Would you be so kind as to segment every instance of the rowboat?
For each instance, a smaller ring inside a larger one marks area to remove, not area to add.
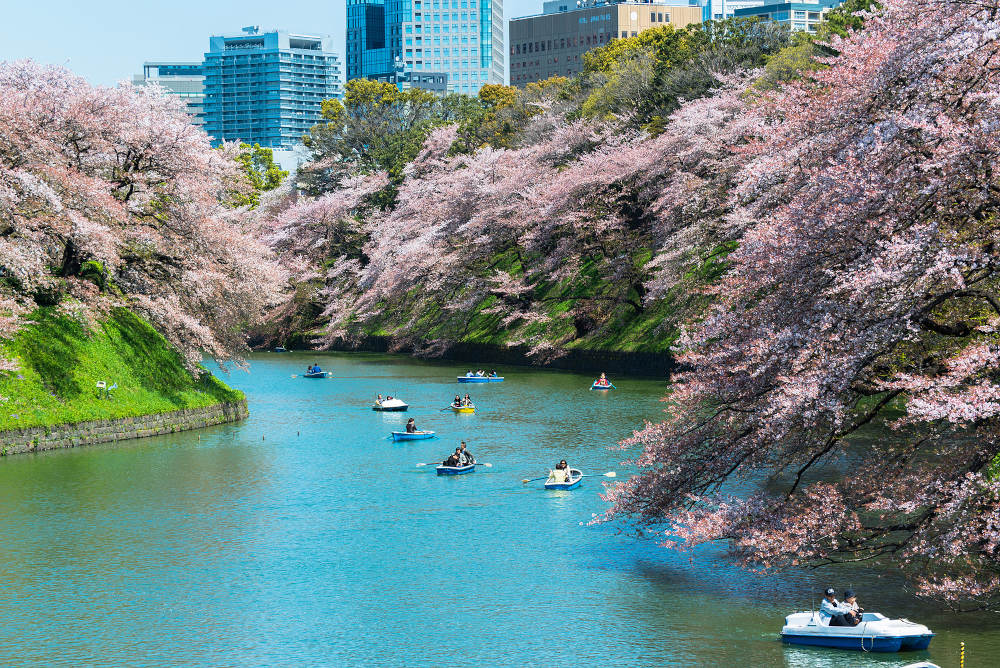
[[[372,406],[372,410],[384,412],[402,412],[408,410],[408,405],[400,400],[394,398],[384,400],[381,402],[377,402]]]
[[[610,382],[604,385],[600,384],[595,380],[590,389],[593,390],[597,390],[606,391],[612,389],[616,389],[614,385],[610,383]]]
[[[438,476],[447,475],[460,475],[474,472],[475,468],[475,464],[467,464],[469,465],[455,467],[442,465],[436,466],[436,471]]]
[[[451,408],[455,413],[475,413],[475,405],[456,406],[452,405]]]
[[[321,371],[319,372],[308,372],[303,374],[303,378],[319,379],[326,378],[329,372]]]
[[[417,431],[419,432],[392,431],[392,437],[394,441],[418,440],[434,438],[435,432],[433,431]]]
[[[555,482],[550,480],[545,482],[544,485],[545,489],[558,490],[567,490],[574,489],[581,484],[583,475],[581,470],[571,468],[569,471],[569,477],[567,482]]]
[[[285,353],[289,351],[285,348],[280,346],[274,348],[274,352],[277,353]]]
[[[934,635],[928,627],[902,619],[890,619],[879,613],[863,613],[861,622],[856,626],[828,626],[828,620],[824,620],[816,611],[794,613],[787,616],[781,634],[784,643],[876,652],[895,652],[927,649]]]
[[[472,376],[457,376],[457,382],[462,383],[479,383],[504,382],[504,377],[473,376]]]

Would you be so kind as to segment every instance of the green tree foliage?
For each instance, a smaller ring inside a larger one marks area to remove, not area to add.
[[[754,83],[753,90],[758,91],[772,90],[778,88],[781,83],[800,79],[808,73],[827,68],[827,66],[817,60],[817,56],[826,55],[824,47],[814,41],[814,37],[803,32],[795,32],[792,36],[794,42],[769,58],[764,68],[764,74]]]
[[[458,126],[458,135],[453,147],[454,153],[470,153],[485,146],[491,146],[495,148],[511,148],[518,133],[529,119],[541,110],[534,105],[515,87],[492,84],[487,84],[480,89],[476,102],[465,110]]]
[[[403,168],[415,157],[430,130],[439,125],[461,118],[473,105],[459,96],[438,96],[429,91],[416,88],[401,91],[394,84],[363,79],[353,79],[347,83],[343,102],[335,99],[324,100],[322,110],[323,121],[312,128],[303,141],[313,152],[313,160],[300,174],[307,191],[314,194],[333,190],[348,174],[386,171],[395,183],[401,181]]]
[[[273,149],[262,147],[256,143],[252,146],[242,142],[239,146],[239,152],[235,159],[241,170],[248,180],[249,190],[234,192],[231,201],[234,206],[249,206],[254,209],[260,202],[260,194],[277,188],[288,175],[288,171],[282,169],[274,160]]]
[[[634,37],[615,40],[584,55],[584,87],[589,90],[580,107],[579,115],[606,119],[625,116],[655,132],[662,128],[665,118],[679,107],[682,101],[704,96],[719,85],[717,75],[731,73],[739,69],[762,67],[771,56],[790,44],[791,39],[787,28],[755,18],[711,21],[679,29],[669,26],[647,30]]]
[[[882,7],[874,0],[847,0],[842,5],[832,10],[826,15],[825,20],[819,32],[820,39],[824,39],[833,34],[846,37],[849,30],[856,31],[863,27],[864,21],[862,17],[854,15],[858,12],[874,12]]]

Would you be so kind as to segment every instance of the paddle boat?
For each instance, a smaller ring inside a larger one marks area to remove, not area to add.
[[[380,402],[376,401],[372,408],[373,411],[392,412],[402,412],[408,410],[408,404],[396,398],[392,398],[390,399],[386,399]]]
[[[818,611],[793,613],[787,616],[781,633],[782,641],[789,644],[806,645],[875,652],[895,652],[927,649],[934,635],[928,627],[902,619],[890,619],[879,613],[863,613],[861,622],[856,626],[829,626],[820,617]]]
[[[494,377],[485,376],[457,376],[457,382],[462,383],[480,383],[503,382],[505,377],[496,376]]]
[[[583,473],[578,469],[571,468],[567,470],[569,475],[567,482],[556,482],[548,479],[544,484],[545,489],[556,490],[570,490],[579,487],[582,481]]]
[[[315,371],[313,372],[307,372],[302,374],[304,378],[319,379],[326,378],[330,372],[320,371]]]
[[[392,437],[394,441],[420,440],[433,438],[435,435],[435,431],[420,431],[416,432],[394,431],[392,433]]]
[[[469,464],[464,466],[450,466],[440,465],[436,467],[436,472],[438,476],[447,475],[460,475],[474,472],[476,465],[474,464]]]

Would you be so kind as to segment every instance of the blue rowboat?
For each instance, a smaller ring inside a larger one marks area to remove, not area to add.
[[[921,650],[927,649],[934,635],[926,626],[903,619],[889,619],[879,613],[863,613],[861,622],[856,626],[830,626],[815,612],[798,612],[786,617],[782,633],[782,641],[789,644],[817,646],[871,652],[891,652]]]
[[[570,490],[579,487],[582,481],[583,474],[581,470],[571,468],[569,471],[569,477],[567,482],[562,482],[546,481],[544,484],[545,489],[556,490]]]
[[[606,385],[600,385],[595,381],[592,385],[591,390],[598,390],[605,391],[613,389],[616,389],[614,385],[610,383]]]
[[[329,372],[319,371],[321,372],[308,372],[303,374],[303,377],[306,378],[317,379],[326,378]]]
[[[274,348],[274,352],[277,353],[285,353],[289,351],[285,348],[280,346]]]
[[[470,376],[457,376],[457,382],[462,383],[479,383],[504,382],[504,377],[471,376]]]
[[[475,464],[470,464],[468,465],[455,467],[442,465],[436,466],[436,471],[438,476],[447,475],[460,475],[474,472],[475,468]]]
[[[392,434],[393,441],[419,440],[432,438],[436,435],[434,431],[407,432],[393,431]]]

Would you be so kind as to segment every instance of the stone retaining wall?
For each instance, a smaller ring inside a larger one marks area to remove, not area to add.
[[[5,455],[87,445],[167,434],[242,420],[249,416],[246,399],[235,402],[228,402],[202,408],[187,409],[144,416],[99,420],[50,426],[0,431],[0,455]]]
[[[668,377],[677,370],[677,364],[669,353],[651,353],[602,350],[569,349],[561,356],[541,366],[545,368],[645,376]],[[468,362],[477,367],[510,365],[529,366],[539,366],[528,357],[528,346],[505,347],[489,344],[456,342],[449,345],[441,357],[446,360]],[[407,347],[397,347],[391,337],[381,336],[368,336],[359,341],[338,341],[331,348],[335,350],[358,350],[372,352],[390,352],[413,353],[412,349]]]

